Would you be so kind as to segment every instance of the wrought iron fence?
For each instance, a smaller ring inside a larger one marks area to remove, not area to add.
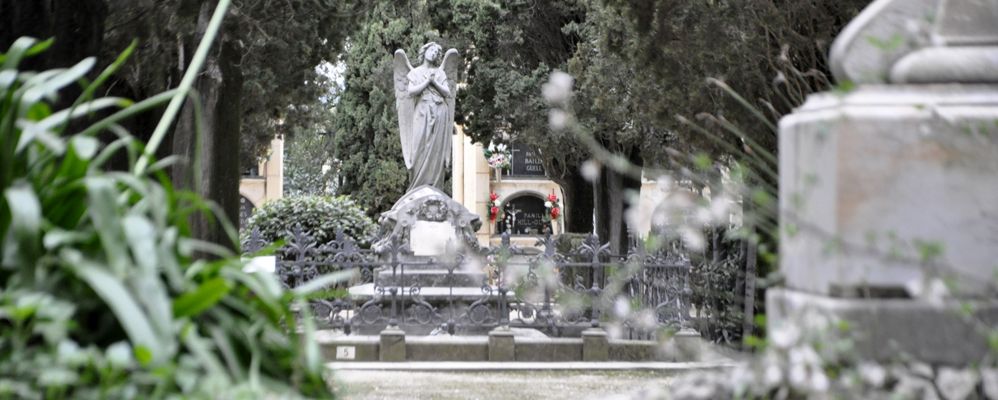
[[[281,282],[291,289],[325,274],[347,270],[356,271],[352,280],[338,285],[329,297],[311,299],[312,311],[322,325],[351,332],[374,333],[388,325],[398,325],[408,333],[421,334],[452,333],[483,333],[498,326],[532,328],[553,336],[576,336],[585,328],[604,326],[628,338],[650,338],[662,329],[694,328],[712,339],[731,302],[715,297],[732,295],[713,291],[723,286],[711,283],[713,271],[703,265],[694,266],[687,251],[673,241],[649,250],[644,241],[634,240],[624,254],[612,254],[609,245],[591,233],[569,251],[557,251],[557,238],[549,235],[539,238],[535,248],[519,248],[511,243],[509,234],[502,235],[500,245],[475,252],[455,252],[443,257],[417,257],[397,240],[380,254],[360,247],[357,242],[340,232],[329,243],[317,243],[310,234],[297,227],[290,232],[287,244],[277,250],[276,272]],[[244,250],[252,253],[267,245],[257,232],[252,232],[244,244]]]

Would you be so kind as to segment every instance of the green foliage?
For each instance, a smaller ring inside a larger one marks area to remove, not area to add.
[[[118,153],[125,153],[132,167],[144,146],[115,122],[151,106],[162,105],[170,96],[159,96],[135,104],[120,98],[89,98],[96,88],[123,63],[123,56],[90,85],[82,78],[95,63],[89,58],[69,68],[37,72],[17,71],[23,57],[42,51],[50,43],[21,38],[4,54],[0,80],[0,252],[0,398],[187,398],[332,397],[322,375],[322,366],[305,306],[302,314],[305,329],[299,330],[297,315],[289,310],[302,296],[284,291],[273,276],[244,273],[237,257],[225,249],[190,237],[189,217],[202,213],[214,214],[217,208],[190,193],[174,190],[162,172],[168,162],[153,163],[144,173],[104,172],[105,163]],[[53,110],[51,105],[64,89],[81,81],[84,95],[69,109]],[[81,132],[69,129],[101,109],[112,115]],[[119,138],[103,147],[92,134],[111,128]],[[195,251],[215,256],[213,261],[194,259]]]
[[[333,144],[334,140],[330,129],[326,129],[332,122],[333,113],[325,107],[312,107],[311,114],[315,114],[316,123],[312,126],[299,128],[293,135],[286,138],[285,144],[284,169],[284,194],[288,196],[323,195],[333,195],[336,190],[339,162],[333,158]]]
[[[263,239],[269,242],[289,239],[293,229],[298,225],[321,244],[335,239],[338,230],[342,230],[344,234],[362,244],[366,244],[375,232],[375,224],[356,203],[346,196],[300,196],[298,197],[286,197],[268,202],[256,210],[248,222],[247,231],[259,229]]]
[[[337,106],[336,136],[335,141],[336,157],[341,163],[340,175],[343,183],[338,189],[340,193],[348,194],[373,215],[389,209],[408,187],[408,175],[402,157],[392,81],[391,56],[397,48],[405,48],[410,57],[415,57],[416,51],[429,37],[425,33],[428,29],[424,19],[414,18],[412,13],[421,11],[419,6],[379,2],[363,17],[370,22],[362,26],[352,35],[343,59],[347,66],[345,77],[346,88]]]
[[[745,278],[744,273],[746,259],[742,247],[745,242],[726,237],[726,227],[709,227],[704,229],[705,236],[714,240],[710,240],[702,252],[688,252],[693,263],[690,275],[689,285],[691,290],[690,301],[698,316],[703,318],[700,325],[696,327],[706,339],[719,343],[736,346],[741,344],[743,337],[748,347],[752,346],[750,336],[745,336],[743,321],[745,316],[741,297]]]
[[[308,106],[318,105],[319,97],[327,93],[329,84],[325,77],[314,72],[316,65],[325,60],[332,61],[340,51],[347,34],[363,19],[357,17],[368,4],[362,1],[321,1],[293,0],[277,5],[265,1],[234,0],[221,38],[215,46],[219,48],[226,43],[235,48],[238,69],[237,74],[242,83],[241,112],[237,120],[241,122],[241,165],[253,165],[256,157],[262,156],[275,134],[292,135],[295,130],[313,125],[316,121]],[[103,58],[112,58],[117,50],[136,38],[142,43],[135,62],[125,68],[118,82],[130,92],[146,96],[166,90],[171,81],[175,82],[184,54],[177,51],[192,51],[190,44],[198,39],[198,8],[208,6],[213,2],[196,2],[177,0],[162,0],[151,2],[108,0],[109,5],[103,41]]]
[[[560,182],[577,173],[579,165],[588,158],[589,152],[568,133],[549,129],[545,103],[541,96],[541,87],[553,69],[567,69],[567,63],[577,52],[577,45],[585,40],[578,28],[579,23],[586,20],[586,1],[572,0],[501,2],[463,0],[451,2],[458,12],[445,27],[450,35],[461,39],[463,53],[470,62],[466,87],[459,92],[458,107],[468,135],[479,143],[516,141],[537,149],[549,176]]]

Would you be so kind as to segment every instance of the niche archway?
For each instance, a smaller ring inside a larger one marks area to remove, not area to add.
[[[239,225],[240,229],[245,228],[247,225],[248,220],[252,215],[254,209],[256,208],[252,201],[245,196],[240,193],[239,206]]]
[[[539,235],[551,230],[551,222],[545,222],[547,212],[545,206],[545,198],[539,194],[531,192],[520,192],[512,195],[502,204],[500,215],[496,222],[496,231],[498,235],[509,230],[515,235]]]

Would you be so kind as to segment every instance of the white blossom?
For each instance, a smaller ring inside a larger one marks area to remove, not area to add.
[[[568,123],[569,119],[568,113],[562,110],[556,109],[552,109],[549,113],[549,124],[551,128],[556,131],[565,129]]]
[[[655,182],[658,190],[665,192],[670,192],[673,188],[674,182],[670,175],[661,175],[656,178]]]
[[[614,311],[617,317],[623,318],[628,316],[630,313],[630,304],[626,298],[622,297],[618,297],[614,304]]]
[[[704,237],[702,232],[698,229],[694,229],[688,226],[683,226],[679,228],[679,233],[684,243],[689,249],[698,251],[704,249],[706,244],[706,240]]]
[[[697,222],[703,225],[707,225],[712,224],[714,220],[710,211],[708,208],[698,207],[696,211],[696,218]]]
[[[874,387],[881,387],[886,382],[887,374],[886,370],[878,364],[870,362],[864,362],[857,365],[857,370],[862,380],[870,385]]]
[[[635,318],[637,326],[642,329],[653,329],[658,327],[659,325],[658,319],[654,311],[649,309],[645,309],[637,313],[637,317]]]
[[[587,181],[591,182],[595,182],[599,178],[600,172],[600,165],[596,161],[590,160],[586,160],[580,168],[580,173]]]
[[[779,385],[783,378],[783,373],[777,364],[774,363],[767,366],[765,372],[764,379],[764,383],[768,386],[774,386]]]
[[[922,278],[907,282],[905,286],[908,292],[913,298],[917,298],[925,301],[933,305],[941,306],[945,300],[949,295],[949,291],[944,282],[938,278]]]
[[[722,195],[715,198],[711,201],[710,206],[710,213],[714,221],[724,221],[727,219],[730,207],[732,202],[730,198]]]
[[[549,104],[556,105],[565,105],[571,96],[573,82],[573,78],[568,74],[562,71],[554,70],[551,74],[548,82],[542,86],[542,95]]]
[[[624,330],[620,325],[615,323],[610,324],[604,325],[608,336],[612,339],[619,339],[624,337]]]
[[[821,392],[827,392],[830,386],[830,382],[827,376],[822,369],[817,369],[812,371],[810,383],[810,387],[812,391],[821,393]]]
[[[639,207],[630,207],[624,212],[625,221],[628,227],[635,230],[639,227],[642,219]]]
[[[974,390],[977,383],[977,377],[973,370],[969,369],[957,369],[945,367],[940,369],[936,381],[938,387],[946,399],[967,399]]]
[[[806,386],[808,379],[806,367],[801,363],[794,363],[790,365],[788,377],[789,383],[793,386],[798,388],[802,388]]]
[[[133,361],[131,348],[126,342],[116,342],[109,347],[106,351],[107,359],[110,364],[118,368],[126,368],[132,365]]]

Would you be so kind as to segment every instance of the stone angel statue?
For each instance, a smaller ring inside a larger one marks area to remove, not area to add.
[[[449,49],[445,54],[439,44],[431,42],[422,46],[419,53],[420,66],[413,68],[403,50],[396,50],[394,54],[394,84],[402,151],[406,167],[409,172],[409,191],[424,185],[430,185],[442,190],[446,168],[450,164],[458,74],[461,63],[457,49]]]

